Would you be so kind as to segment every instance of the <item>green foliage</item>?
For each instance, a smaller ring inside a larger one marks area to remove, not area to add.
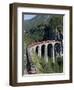
[[[39,16],[35,16],[37,17],[31,20],[25,21],[30,23],[27,24],[27,28],[28,28],[30,29],[26,31],[24,35],[24,40],[26,44],[27,45],[32,44],[30,43],[40,41],[44,40],[45,37],[46,39],[50,37],[51,39],[52,36],[53,30],[55,34],[56,30],[56,27],[58,27],[58,31],[59,30],[63,31],[63,16],[61,15],[37,15]],[[28,26],[31,25],[31,27]]]
[[[57,57],[57,63],[59,67],[59,72],[63,72],[63,56],[61,57]]]
[[[51,18],[49,22],[49,26],[51,26],[53,30],[55,30],[57,26],[62,32],[63,30],[63,16],[53,16],[53,18]]]
[[[37,26],[37,27],[30,29],[29,35],[30,34],[32,39],[36,41],[42,40],[44,35],[44,33],[42,27],[43,26]]]
[[[36,66],[37,73],[39,73],[43,72],[43,68],[41,64],[40,63],[41,61],[40,60],[42,59],[35,54],[33,54],[32,59],[33,64]]]
[[[24,38],[24,42],[26,45],[27,46],[31,44],[33,41],[34,43],[34,39],[32,39],[29,33],[25,33]]]
[[[37,73],[59,73],[63,72],[63,67],[62,63],[63,65],[62,61],[63,63],[63,58],[59,57],[54,64],[52,61],[53,61],[51,57],[50,59],[49,57],[48,62],[47,64],[45,60],[42,56],[41,59],[38,55],[37,57],[37,54],[33,54],[32,59],[33,64],[36,66]],[[59,66],[58,61],[60,58],[61,64]]]
[[[41,24],[36,27],[32,27],[34,28],[30,29],[30,31],[25,33],[24,36],[24,40],[26,44],[27,45],[31,44],[33,42],[41,41],[43,39],[44,35],[44,26]]]

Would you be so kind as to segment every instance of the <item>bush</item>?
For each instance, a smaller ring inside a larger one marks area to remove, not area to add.
[[[62,73],[63,71],[63,65],[62,61],[63,63],[63,58],[62,57],[56,58],[56,62],[54,64],[52,58],[48,58],[48,62],[47,64],[45,60],[42,56],[41,59],[37,54],[33,54],[32,57],[32,61],[33,63],[36,67],[37,73]]]

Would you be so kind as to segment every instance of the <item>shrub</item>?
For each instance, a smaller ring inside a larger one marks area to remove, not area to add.
[[[56,58],[56,62],[54,64],[52,58],[48,58],[48,62],[47,64],[45,60],[42,56],[41,58],[36,54],[33,53],[32,57],[32,61],[33,63],[36,67],[37,73],[59,73],[63,72],[63,65],[62,61],[63,63],[63,58],[62,57]]]

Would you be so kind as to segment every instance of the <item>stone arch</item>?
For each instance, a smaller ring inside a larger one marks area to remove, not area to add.
[[[61,48],[60,43],[55,43],[54,48],[55,46],[55,51],[54,49],[55,53],[55,56],[60,55],[60,52]]]
[[[41,56],[44,57],[45,55],[45,47],[44,43],[41,47]]]
[[[52,44],[48,44],[47,49],[47,54],[49,55],[47,55],[50,59],[52,56],[52,52],[53,54],[52,50],[53,46],[52,48]]]
[[[36,54],[38,54],[39,46],[36,46],[36,52],[35,50]]]

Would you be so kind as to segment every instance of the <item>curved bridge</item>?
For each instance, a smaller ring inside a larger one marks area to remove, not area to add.
[[[39,57],[43,56],[45,59],[47,63],[48,61],[48,57],[52,57],[53,59],[53,63],[55,63],[55,57],[57,52],[56,51],[56,45],[57,47],[58,48],[60,48],[61,42],[59,41],[52,40],[48,40],[46,41],[36,42],[31,44],[30,46],[29,44],[28,50],[31,56],[33,51],[34,52],[37,53]],[[61,51],[59,51],[59,53],[57,54],[61,55]],[[61,49],[59,49],[57,49],[59,50]]]

